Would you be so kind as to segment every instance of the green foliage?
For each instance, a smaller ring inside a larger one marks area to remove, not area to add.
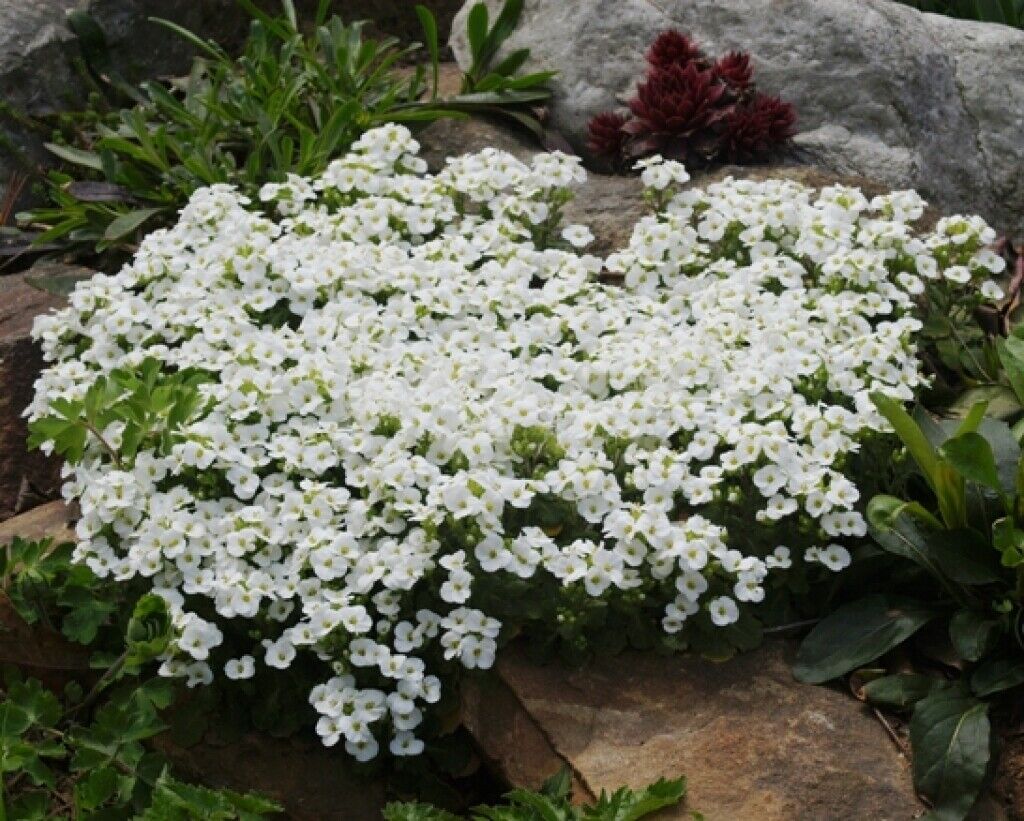
[[[669,780],[662,779],[637,792],[624,787],[609,795],[603,791],[595,804],[581,807],[571,805],[571,772],[566,768],[547,781],[538,792],[521,789],[514,790],[505,795],[506,803],[499,806],[479,806],[472,809],[468,817],[476,821],[634,821],[648,816],[664,808],[676,806],[686,794],[685,779]],[[384,810],[384,821],[457,821],[458,816],[423,803],[391,803]]]
[[[162,757],[148,750],[145,742],[167,729],[159,713],[173,702],[173,685],[168,679],[138,680],[138,674],[165,651],[174,634],[166,601],[151,593],[135,600],[135,586],[122,583],[102,583],[87,566],[71,563],[71,544],[17,539],[0,551],[0,591],[28,624],[60,628],[66,637],[95,649],[94,665],[108,666],[100,676],[69,684],[61,698],[33,679],[25,680],[15,667],[8,667],[0,692],[0,820],[41,819],[48,817],[178,819],[257,820],[280,809],[261,798],[190,786],[172,778]]]
[[[0,695],[0,816],[10,821],[56,817],[95,818],[141,818],[153,821],[196,819],[255,821],[281,809],[260,797],[194,787],[171,778],[163,757],[148,750],[144,743],[166,728],[158,713],[172,701],[172,685],[162,678],[141,684],[132,682],[111,692],[103,702],[96,704],[92,693],[83,700],[75,699],[81,692],[71,687],[62,700],[34,680],[23,680],[16,670],[10,669]]]
[[[52,440],[56,452],[69,462],[76,463],[81,460],[90,441],[102,447],[117,465],[129,465],[141,447],[155,444],[162,453],[169,452],[177,430],[201,411],[202,399],[198,387],[210,378],[194,369],[171,374],[162,373],[159,361],[148,357],[135,370],[121,369],[112,372],[109,377],[99,377],[80,400],[55,398],[50,405],[58,412],[36,420],[30,426],[29,447],[34,448]],[[124,426],[116,441],[111,438],[108,429],[115,424]]]
[[[949,16],[986,22],[999,23],[1024,29],[1024,0],[902,0],[905,4],[910,5],[922,11],[944,14]]]
[[[878,706],[909,711],[915,787],[933,802],[935,819],[965,818],[980,791],[990,760],[989,701],[1024,684],[1024,655],[1019,628],[1024,600],[1024,462],[1018,442],[1004,422],[984,417],[985,404],[975,405],[959,423],[936,423],[925,414],[913,419],[897,402],[873,395],[876,406],[891,423],[914,462],[923,484],[912,500],[878,495],[868,505],[869,532],[878,548],[914,568],[904,578],[917,597],[911,600],[895,591],[876,594],[843,605],[820,622],[802,642],[794,672],[803,681],[822,683],[876,662],[926,626],[943,626],[949,647],[964,672],[960,677],[900,673],[871,679],[860,690],[864,698]]]
[[[327,18],[323,3],[312,33],[301,32],[290,0],[284,0],[281,16],[269,16],[248,0],[238,0],[253,18],[243,52],[236,60],[216,44],[167,21],[159,21],[175,35],[188,40],[200,52],[187,79],[171,84],[150,81],[137,90],[103,72],[109,61],[101,30],[78,15],[78,31],[96,76],[110,78],[110,95],[132,107],[85,112],[61,139],[47,147],[67,168],[49,174],[49,205],[20,216],[23,224],[37,230],[36,244],[58,243],[63,250],[110,252],[118,259],[130,252],[144,233],[174,221],[178,210],[198,188],[219,183],[233,184],[254,199],[263,183],[286,181],[288,175],[316,176],[367,130],[387,122],[420,123],[479,112],[507,114],[540,134],[543,130],[525,107],[547,99],[550,72],[516,77],[529,52],[520,52],[494,66],[492,58],[518,19],[522,1],[510,0],[486,35],[484,46],[459,95],[439,101],[437,91],[439,49],[436,22],[427,8],[418,7],[431,61],[432,89],[428,89],[425,69],[399,70],[416,55],[416,45],[402,46],[393,38],[377,40],[366,36],[363,22],[346,24],[338,17]]]
[[[39,623],[54,629],[59,628],[68,639],[86,645],[95,644],[100,631],[112,623],[121,603],[130,593],[127,587],[102,586],[89,568],[71,562],[73,544],[56,543],[51,539],[32,541],[16,538],[0,550],[0,592],[5,595],[21,618],[30,625]]]

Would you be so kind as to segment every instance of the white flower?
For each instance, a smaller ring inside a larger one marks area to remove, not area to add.
[[[594,236],[588,227],[581,225],[569,225],[564,228],[562,232],[562,237],[571,245],[576,248],[582,248],[594,241]]]
[[[245,655],[236,659],[231,659],[225,663],[225,674],[229,679],[236,680],[248,679],[255,675],[255,665],[254,658],[249,655]]]
[[[295,646],[290,642],[283,638],[273,642],[269,642],[265,648],[265,656],[264,661],[268,666],[280,669],[287,669],[296,656],[297,652]]]
[[[830,544],[818,553],[817,561],[836,572],[843,570],[851,564],[851,556],[848,550],[843,546],[836,544]]]
[[[735,601],[729,597],[723,596],[710,600],[707,605],[713,623],[717,626],[726,626],[737,621],[739,617],[739,610]]]

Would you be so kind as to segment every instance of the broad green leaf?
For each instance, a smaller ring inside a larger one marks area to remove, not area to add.
[[[1005,658],[988,659],[973,671],[970,681],[971,688],[977,696],[984,697],[1016,687],[1024,683],[1024,658],[1019,657],[1011,658]]]
[[[881,677],[867,682],[861,689],[861,694],[873,705],[895,710],[909,709],[918,701],[929,695],[932,691],[944,685],[944,680],[920,674],[901,673]]]
[[[987,713],[988,705],[966,694],[958,688],[937,691],[917,703],[910,724],[910,738],[913,751],[912,767],[915,787],[933,803],[933,817],[939,819],[963,819],[974,804],[983,781],[990,757],[990,726]]]
[[[159,208],[147,208],[134,210],[119,216],[108,225],[104,233],[104,240],[110,242],[117,242],[132,234],[154,216],[165,209]]]
[[[980,402],[984,402],[987,407],[986,413],[993,418],[1006,420],[1015,416],[1024,410],[1024,406],[1013,390],[1001,385],[987,385],[969,389],[949,406],[949,411],[956,415],[964,415]],[[1022,378],[1024,378],[1024,363],[1022,363]]]
[[[800,646],[794,666],[794,674],[798,680],[809,683],[819,684],[846,674],[875,660],[903,642],[936,616],[936,611],[921,603],[905,599],[891,599],[880,594],[870,596],[842,606],[816,625]]]
[[[941,446],[940,453],[962,476],[1001,493],[1002,489],[992,448],[983,436],[975,432],[967,432],[950,439]]]
[[[972,610],[963,609],[956,612],[950,620],[949,635],[954,647],[961,658],[968,661],[977,661],[991,651],[998,641],[1003,631],[1003,623],[999,620],[990,618],[987,614]]]
[[[967,529],[948,530],[927,528],[912,516],[906,508],[900,508],[894,517],[887,520],[876,509],[869,523],[870,534],[878,545],[889,552],[915,562],[931,574],[959,601],[963,601],[966,595],[954,585],[979,585],[1001,580],[996,554],[980,534]]]

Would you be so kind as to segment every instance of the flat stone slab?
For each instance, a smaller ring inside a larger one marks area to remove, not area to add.
[[[840,819],[912,819],[924,811],[912,788],[908,763],[867,708],[840,691],[797,683],[789,672],[795,644],[775,640],[755,651],[718,665],[692,656],[665,657],[634,652],[600,659],[581,669],[531,664],[521,648],[508,648],[498,660],[496,681],[467,683],[465,722],[488,759],[514,784],[534,788],[566,762],[571,766],[577,782],[577,797],[590,798],[623,785],[639,788],[656,779],[687,777],[688,804],[658,817],[688,819],[690,811],[699,811],[710,821],[836,821]]]

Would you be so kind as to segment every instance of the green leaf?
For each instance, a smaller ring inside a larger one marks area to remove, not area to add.
[[[846,674],[877,659],[904,641],[937,615],[934,610],[918,602],[905,599],[889,598],[878,594],[844,605],[821,621],[804,640],[799,649],[793,673],[798,680],[808,683],[819,684]]]
[[[881,677],[868,682],[860,689],[863,696],[873,705],[895,710],[902,710],[910,708],[918,701],[929,695],[932,691],[946,684],[942,679],[919,674],[901,673]]]
[[[1024,683],[1024,658],[1007,658],[988,659],[972,672],[970,682],[971,688],[978,697],[986,697],[1018,686]]]
[[[939,458],[934,448],[915,421],[906,411],[900,402],[884,394],[876,392],[870,395],[871,400],[882,415],[886,418],[908,450],[934,492],[938,492],[936,486],[936,480],[939,468]]]
[[[162,597],[151,593],[140,598],[136,604],[126,630],[126,643],[130,665],[137,666],[155,658],[165,651],[173,636],[173,627],[166,601]]]
[[[431,61],[432,77],[432,85],[431,100],[436,100],[438,95],[439,77],[439,52],[438,31],[436,19],[429,9],[421,4],[416,4],[415,10],[424,33],[425,41]]]
[[[568,797],[571,791],[572,779],[572,771],[570,767],[566,765],[553,775],[544,781],[540,789],[541,793],[550,798],[557,799],[562,799]]]
[[[103,238],[108,242],[116,242],[134,233],[151,218],[166,209],[160,208],[147,208],[134,210],[124,214],[109,223],[105,230]]]
[[[93,810],[98,808],[113,796],[117,786],[117,772],[113,767],[107,766],[94,770],[76,785],[76,799],[81,808],[87,810]]]
[[[487,6],[482,2],[478,2],[472,8],[467,18],[467,37],[469,42],[473,64],[477,68],[482,61],[484,43],[487,37],[489,18]]]
[[[461,821],[460,817],[439,808],[423,803],[401,803],[393,802],[386,805],[383,811],[383,821]]]
[[[950,439],[941,446],[940,453],[961,475],[968,479],[1000,492],[1002,489],[992,448],[983,436],[975,432],[968,432]]]
[[[972,610],[963,609],[956,612],[950,620],[949,629],[950,638],[959,656],[968,661],[977,661],[991,651],[998,641],[1003,631],[1003,625],[1000,620],[989,618],[987,614]]]
[[[603,790],[596,805],[584,809],[584,817],[601,821],[636,821],[665,808],[675,806],[686,795],[686,781],[682,778],[670,781],[663,778],[640,791],[635,791],[622,787],[610,796],[606,796]]]
[[[94,275],[93,271],[82,272],[84,271],[66,272],[33,274],[31,268],[25,277],[25,281],[31,286],[39,290],[59,296],[69,296],[81,282],[87,281]]]
[[[889,552],[915,562],[939,581],[955,599],[962,602],[966,600],[965,593],[954,585],[979,585],[1001,581],[1002,575],[998,567],[997,554],[980,534],[968,529],[926,529],[912,514],[912,509],[908,507],[878,509],[869,505],[869,532],[878,545]]]
[[[102,172],[103,168],[101,159],[99,155],[95,153],[53,143],[45,143],[46,149],[58,157],[70,163],[77,165],[86,167],[96,171]]]
[[[939,819],[963,819],[975,802],[983,781],[990,757],[990,726],[987,713],[988,705],[964,694],[958,687],[935,692],[917,703],[910,724],[910,738],[913,751],[913,774],[915,787],[932,801],[933,816]]]

